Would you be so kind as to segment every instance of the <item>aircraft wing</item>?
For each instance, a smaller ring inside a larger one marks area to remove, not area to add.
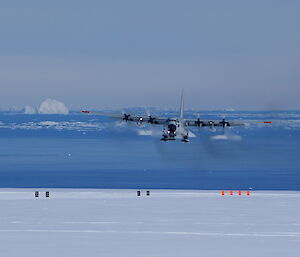
[[[223,119],[219,120],[214,120],[186,119],[185,122],[186,126],[207,127],[205,126],[212,127],[226,127],[224,126],[231,127],[246,126],[252,124],[268,124],[272,123],[271,121],[251,120],[227,120]]]
[[[89,111],[83,110],[82,113],[87,114],[104,116],[126,121],[130,121],[140,123],[160,124],[164,124],[170,119],[163,117],[154,116],[148,115],[150,116],[141,115],[141,116],[129,114],[123,113],[125,114],[118,114],[110,113],[95,111]]]

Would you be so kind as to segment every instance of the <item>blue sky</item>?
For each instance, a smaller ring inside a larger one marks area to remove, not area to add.
[[[116,108],[145,105],[174,107],[178,104],[180,91],[184,87],[188,107],[207,109],[234,108],[239,109],[300,109],[299,97],[300,93],[299,51],[300,39],[300,1],[257,0],[247,1],[236,0],[232,1],[143,1],[139,0],[119,1],[114,0],[110,1],[17,1],[0,1],[0,67],[1,85],[0,106],[5,107],[14,106],[37,105],[46,98],[55,98],[74,108],[88,107],[93,108]]]

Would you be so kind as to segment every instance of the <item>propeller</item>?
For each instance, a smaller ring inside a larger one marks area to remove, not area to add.
[[[125,110],[124,109],[122,110],[123,118],[122,120],[127,122],[128,121],[132,121],[131,115],[130,114],[126,114]]]
[[[197,120],[195,121],[195,125],[198,127],[203,127],[204,125],[204,124],[200,119],[200,115],[198,112],[197,116]]]
[[[233,134],[229,129],[225,129],[228,127],[231,127],[231,123],[227,121],[226,120],[226,115],[224,114],[220,117],[222,117],[222,120],[218,123],[220,127],[221,126],[222,126],[223,134],[211,137],[211,139],[216,140],[226,140],[237,141],[241,140],[241,136]]]
[[[146,110],[146,113],[148,117],[148,123],[153,124],[157,124],[157,121],[155,117],[151,116],[151,114],[149,110]]]
[[[222,116],[222,121],[218,123],[223,127],[224,130],[226,128],[224,127],[229,127],[232,125],[227,121],[226,120],[226,116],[224,113]]]
[[[130,121],[131,121],[133,120],[129,117],[132,115],[128,114],[124,114],[123,121],[127,121],[125,122]]]

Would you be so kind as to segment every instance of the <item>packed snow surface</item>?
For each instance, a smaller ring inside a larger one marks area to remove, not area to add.
[[[141,189],[141,197],[136,196],[137,190],[117,190],[33,189],[1,189],[0,194],[1,211],[0,216],[0,230],[1,252],[2,256],[19,257],[48,257],[59,256],[70,257],[97,256],[116,257],[120,256],[137,257],[150,256],[174,257],[178,256],[193,257],[204,256],[208,257],[223,256],[264,257],[268,256],[277,257],[294,257],[299,256],[300,248],[300,192],[284,191],[252,191],[250,195],[237,195],[236,190],[232,196],[226,191],[223,197],[219,191],[165,190],[150,190],[150,196],[146,196],[146,191]],[[34,191],[40,191],[40,198],[34,198]],[[45,191],[50,191],[50,198],[45,198]]]

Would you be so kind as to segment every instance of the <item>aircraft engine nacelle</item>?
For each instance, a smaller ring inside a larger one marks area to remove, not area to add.
[[[209,121],[208,124],[209,127],[212,132],[215,132],[216,130],[215,126],[215,122],[213,121]]]
[[[138,122],[137,120],[137,125],[140,126],[142,126],[144,122],[145,122],[143,117],[139,117]]]

